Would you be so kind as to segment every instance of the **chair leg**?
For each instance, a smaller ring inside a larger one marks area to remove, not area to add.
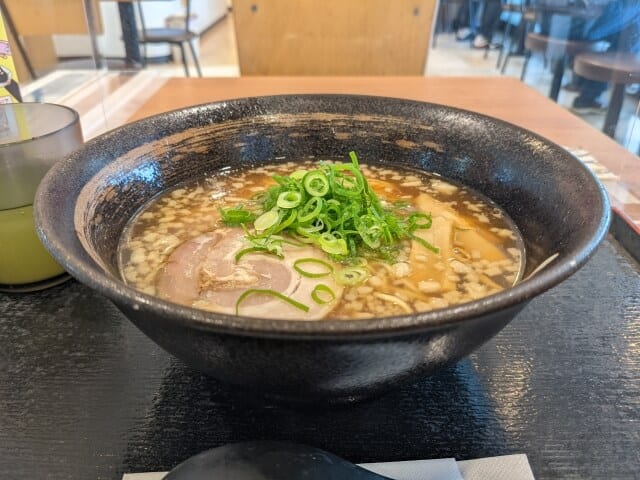
[[[192,41],[188,41],[190,49],[194,62],[198,76],[201,77],[203,76],[202,73],[198,57],[195,50],[195,46],[194,46]]]
[[[551,84],[550,89],[549,98],[557,102],[559,94],[566,65],[566,58],[564,55],[563,57],[556,59],[553,65],[553,75]]]
[[[528,65],[531,56],[531,52],[532,51],[528,50],[525,53],[525,57],[521,73],[520,80],[523,82],[525,78]]]
[[[146,68],[147,66],[147,44],[146,42],[141,45],[143,45],[143,49],[141,61],[143,68]]]
[[[603,132],[612,138],[615,138],[615,132],[624,100],[624,84],[615,84],[611,96],[603,128]]]
[[[510,34],[511,30],[511,23],[507,22],[504,32],[502,40],[501,39],[496,65],[496,69],[499,69],[504,55],[505,47],[507,40],[509,40],[509,48],[511,48]]]
[[[507,51],[507,53],[506,54],[500,70],[500,73],[504,75],[506,71],[507,66],[512,55],[511,51]]]
[[[190,77],[187,61],[187,59],[185,53],[184,45],[183,43],[179,43],[179,49],[180,47],[182,61],[184,68],[186,77]]]

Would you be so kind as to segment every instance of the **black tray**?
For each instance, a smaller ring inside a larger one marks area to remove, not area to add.
[[[452,457],[463,459],[526,452],[537,479],[576,478],[640,478],[640,265],[610,236],[594,257],[577,275],[535,300],[502,332],[470,357],[438,374],[366,403],[323,410],[298,410],[250,399],[190,369],[148,340],[107,300],[74,281],[37,294],[0,294],[0,479],[119,479],[124,472],[164,471],[197,452],[229,442],[260,439],[288,440],[316,445],[356,462]]]

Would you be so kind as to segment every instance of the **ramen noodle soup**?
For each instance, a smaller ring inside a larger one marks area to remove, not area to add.
[[[141,291],[181,305],[225,314],[282,319],[311,320],[328,319],[361,319],[428,311],[482,298],[514,285],[520,278],[524,260],[524,245],[516,226],[499,207],[471,189],[420,171],[384,166],[360,165],[352,151],[352,163],[307,161],[277,164],[217,174],[178,187],[155,198],[136,214],[124,231],[119,248],[119,266],[125,282]]]

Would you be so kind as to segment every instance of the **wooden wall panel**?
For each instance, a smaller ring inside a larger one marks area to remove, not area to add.
[[[241,74],[246,75],[422,75],[424,72],[437,0],[232,0]]]
[[[6,5],[12,17],[19,35],[23,36],[34,35],[69,34],[88,34],[84,6],[85,0],[5,0]],[[96,16],[96,29],[101,30],[101,22],[99,16],[98,0],[90,0],[93,4],[94,11]]]

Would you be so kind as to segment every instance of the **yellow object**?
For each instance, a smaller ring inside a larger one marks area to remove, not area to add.
[[[18,76],[9,44],[7,32],[4,25],[4,21],[0,12],[0,103],[9,103],[20,102],[22,99],[20,94]]]
[[[0,211],[0,284],[9,285],[17,285],[40,281],[54,277],[64,272],[63,268],[50,256],[41,243],[36,233],[32,206]]]

